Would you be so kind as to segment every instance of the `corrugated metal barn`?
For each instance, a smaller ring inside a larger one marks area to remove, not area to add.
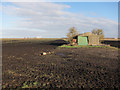
[[[99,36],[91,33],[92,32],[86,32],[88,33],[80,34],[78,35],[73,38],[73,42],[78,44],[79,45],[99,45]]]

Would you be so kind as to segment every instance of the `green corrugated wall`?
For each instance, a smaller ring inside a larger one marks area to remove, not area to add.
[[[78,36],[78,45],[88,45],[88,41],[87,37]]]

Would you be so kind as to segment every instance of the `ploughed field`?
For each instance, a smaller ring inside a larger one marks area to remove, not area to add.
[[[101,43],[106,44],[107,44],[114,47],[120,48],[120,40],[115,40],[117,41],[113,40],[105,40]]]
[[[55,41],[51,41],[45,42],[39,43],[41,42],[27,42],[11,43],[7,43],[3,44],[2,49],[2,87],[5,88],[53,88],[51,87],[58,88],[86,88],[90,87],[90,88],[94,87],[95,88],[109,88],[114,87],[119,88],[120,86],[120,76],[119,78],[120,72],[120,63],[118,59],[118,52],[116,49],[106,48],[93,48],[95,47],[89,48],[61,48],[57,46],[67,43],[65,41],[61,40],[57,40]],[[47,54],[48,55],[40,55],[41,52],[47,52]]]

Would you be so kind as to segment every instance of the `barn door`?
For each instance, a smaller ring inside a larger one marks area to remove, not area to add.
[[[78,36],[78,45],[88,45],[88,39],[89,38],[85,37]]]

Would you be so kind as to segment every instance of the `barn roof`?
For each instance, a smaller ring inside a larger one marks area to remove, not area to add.
[[[99,36],[97,35],[96,35],[90,32],[85,32],[87,33],[80,34],[75,36],[75,37],[78,36]]]

